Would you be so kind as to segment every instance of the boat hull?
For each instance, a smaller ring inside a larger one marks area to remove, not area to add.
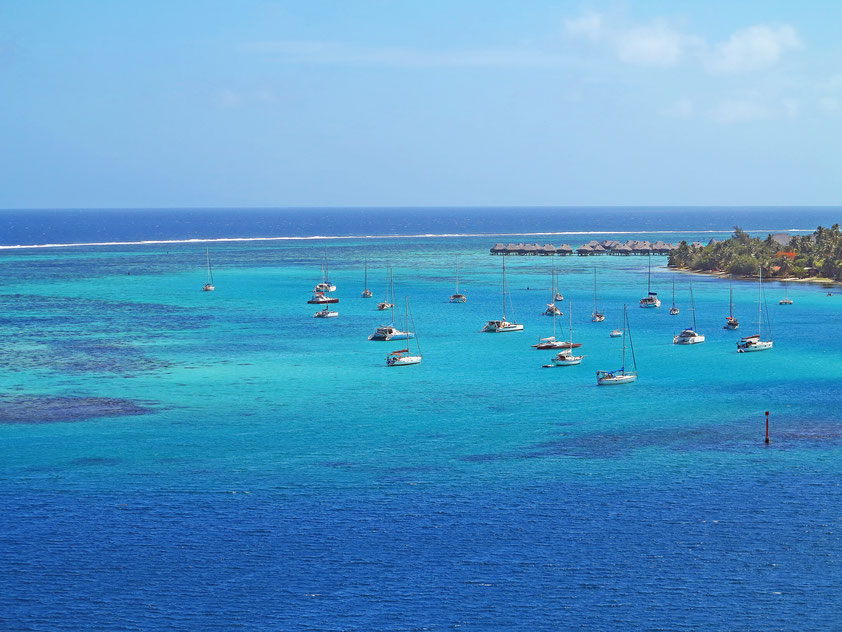
[[[452,303],[466,303],[467,299],[465,295],[455,294],[450,297],[449,302]]]
[[[677,345],[688,345],[697,344],[705,342],[705,335],[696,335],[694,336],[675,336],[673,342]]]
[[[325,298],[316,299],[312,299],[307,301],[308,304],[332,304],[340,302],[338,298],[329,298],[325,297]]]
[[[335,318],[339,316],[338,312],[332,311],[328,311],[324,312],[318,312],[313,315],[314,318]]]
[[[363,299],[364,298],[372,298],[373,294],[372,292],[368,290],[364,290],[361,295]]]
[[[207,285],[203,286],[202,291],[207,291],[205,292],[214,291],[216,287],[210,284],[205,284]]]
[[[387,366],[407,366],[411,365],[420,364],[422,360],[422,356],[404,356],[396,358],[387,358]]]
[[[755,341],[757,342],[738,343],[738,353],[754,352],[766,350],[773,348],[773,341]]]
[[[617,385],[631,383],[636,381],[637,377],[636,375],[625,374],[627,375],[619,375],[602,377],[597,379],[597,385],[601,386],[610,385]]]
[[[565,357],[556,357],[552,359],[553,365],[558,366],[569,366],[576,365],[580,364],[585,356],[574,356],[570,355]]]
[[[592,315],[592,322],[602,322],[605,320],[605,316],[602,314],[598,314],[598,313]]]

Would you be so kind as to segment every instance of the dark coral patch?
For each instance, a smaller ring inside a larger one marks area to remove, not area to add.
[[[154,411],[130,400],[114,398],[96,397],[73,397],[27,396],[22,397],[0,397],[0,423],[9,424],[33,424],[86,421],[93,418],[143,415]]]

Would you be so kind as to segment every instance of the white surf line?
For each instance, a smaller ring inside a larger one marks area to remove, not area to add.
[[[318,235],[310,236],[252,237],[218,238],[201,238],[158,240],[63,243],[0,245],[0,250],[13,250],[43,248],[62,248],[143,245],[159,245],[182,244],[274,241],[341,240],[366,239],[401,239],[424,238],[485,237],[514,237],[598,235],[646,235],[675,234],[679,235],[718,234],[731,232],[731,228],[721,230],[678,230],[620,231],[577,231],[543,232],[487,233],[402,234],[394,235],[355,235],[333,236]],[[794,232],[811,233],[814,229],[745,229],[747,233],[767,232],[771,233],[780,232]]]

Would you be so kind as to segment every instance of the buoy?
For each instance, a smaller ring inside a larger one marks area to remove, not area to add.
[[[765,443],[768,444],[770,443],[769,432],[769,411],[765,411],[766,421],[766,430]]]

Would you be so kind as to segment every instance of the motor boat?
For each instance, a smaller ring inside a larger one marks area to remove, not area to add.
[[[330,304],[339,302],[339,298],[330,297],[326,296],[323,292],[315,292],[311,298],[308,302],[310,304]]]
[[[313,314],[313,318],[334,318],[339,316],[338,311],[331,311],[326,305],[323,309]]]

